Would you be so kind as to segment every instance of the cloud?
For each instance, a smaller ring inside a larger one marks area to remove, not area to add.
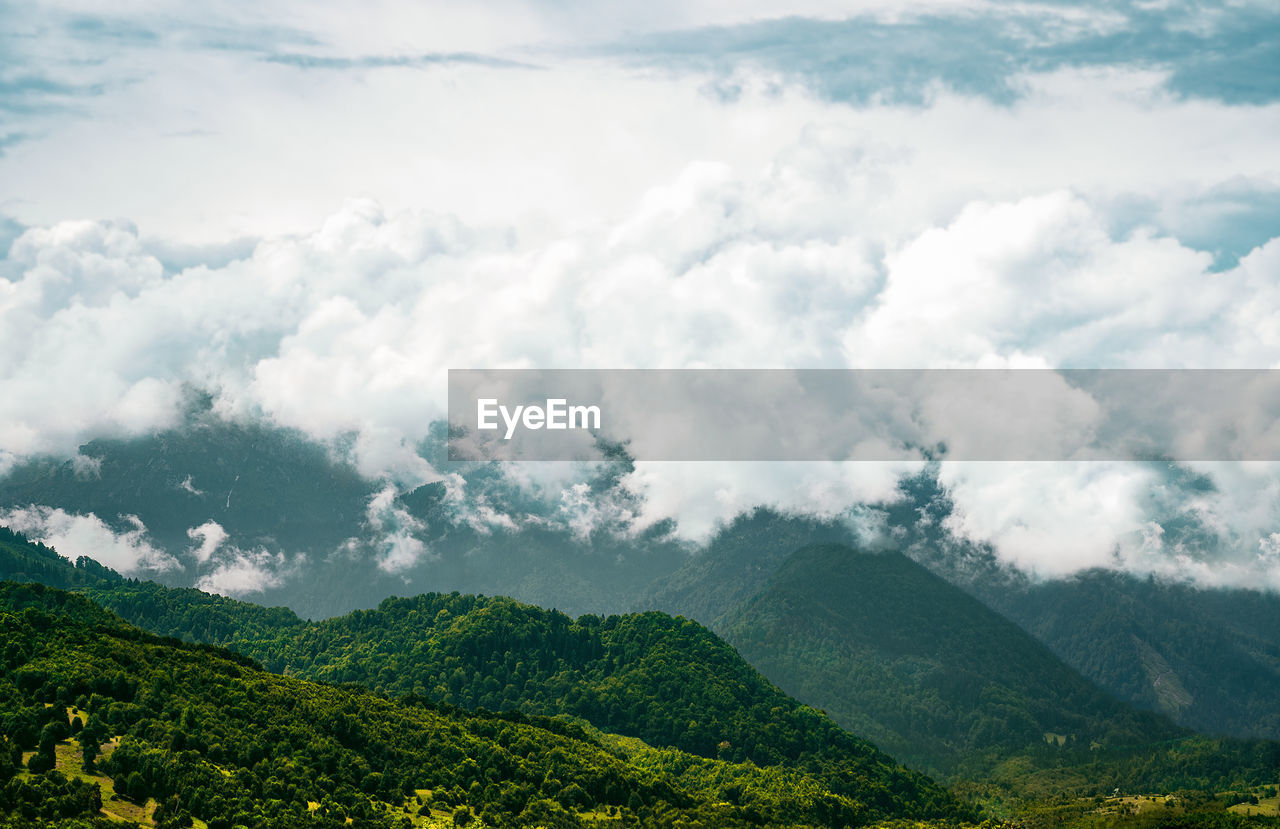
[[[199,576],[194,585],[197,589],[233,597],[239,597],[259,593],[281,585],[288,576],[305,562],[305,557],[299,556],[290,561],[283,553],[271,553],[263,549],[247,551],[233,548],[230,555],[218,560],[212,571]]]
[[[83,480],[88,480],[100,478],[101,474],[101,459],[92,457],[78,453],[71,458],[72,467],[76,478]]]
[[[675,516],[681,536],[699,542],[708,540],[724,522],[758,505],[768,505],[788,513],[817,515],[826,518],[845,518],[854,505],[892,500],[901,477],[919,472],[921,462],[800,463],[770,462],[754,463],[639,463],[624,484],[640,496],[635,524],[640,530]]]
[[[441,479],[460,523],[503,533],[535,514],[586,537],[604,527],[627,533],[677,516],[682,534],[700,539],[735,512],[761,502],[830,514],[884,498],[910,466],[634,465],[601,495],[578,469],[505,468],[498,474],[540,507],[527,509],[478,479],[454,476],[424,449],[443,410],[448,367],[1272,367],[1280,353],[1280,239],[1272,238],[1277,199],[1274,13],[1263,7],[999,5],[975,1],[927,3],[906,14],[899,4],[643,4],[603,15],[581,8],[511,3],[442,15],[408,4],[385,15],[308,8],[306,32],[290,26],[299,5],[266,3],[249,28],[230,11],[207,23],[171,14],[83,18],[56,9],[25,12],[0,42],[0,83],[0,100],[23,139],[0,157],[7,256],[0,260],[0,469],[45,452],[71,458],[88,437],[148,433],[177,423],[190,390],[208,391],[220,416],[268,419],[345,451],[365,476],[386,482],[365,515],[373,541],[361,549],[386,572],[402,573],[431,556],[421,525],[394,502],[396,492]],[[1272,473],[1208,469],[1219,495],[1177,490],[1178,507],[1149,497],[1162,478],[1140,467],[1066,468],[996,472],[956,468],[946,475],[961,510],[950,526],[960,537],[993,541],[1007,560],[1044,574],[1102,562],[1142,568],[1188,556],[1188,572],[1229,547],[1253,562],[1274,527]],[[191,538],[204,585],[239,592],[274,586],[293,563],[281,553],[241,549],[207,523]],[[43,532],[50,521],[101,540],[122,568],[149,566],[144,537],[31,509],[18,516]],[[439,72],[361,71],[431,65]],[[504,71],[526,61],[543,72]],[[408,31],[419,53],[400,52]],[[584,33],[607,45],[583,50]]]
[[[955,510],[944,523],[946,529],[959,538],[992,544],[1002,560],[1039,577],[1056,577],[1092,567],[1112,567],[1120,563],[1124,545],[1138,538],[1147,525],[1141,497],[1154,478],[1149,471],[1131,464],[1087,462],[1075,464],[1006,463],[942,464],[939,477],[955,504]]]
[[[1073,4],[1025,3],[962,9],[917,7],[890,16],[874,9],[837,18],[794,16],[721,26],[697,27],[627,36],[598,50],[606,55],[673,70],[714,73],[721,94],[736,95],[735,77],[746,68],[770,70],[791,81],[803,83],[828,99],[863,104],[880,100],[925,105],[941,90],[952,90],[1009,104],[1025,93],[1024,76],[1064,69],[1122,65],[1160,68],[1166,88],[1177,94],[1240,103],[1276,102],[1280,89],[1273,81],[1280,42],[1280,15],[1262,6],[1228,8],[1225,3],[1192,10],[1175,4],[1162,10],[1139,4]]]
[[[195,543],[186,552],[196,561],[196,570],[201,571],[193,586],[199,589],[234,597],[238,597],[262,592],[282,585],[305,565],[307,556],[300,554],[290,557],[281,551],[272,552],[262,547],[244,549],[230,542],[230,535],[222,525],[210,519],[203,524],[187,529],[187,535]]]
[[[29,140],[31,137],[24,133],[16,132],[14,133],[8,133],[0,134],[0,157],[3,157],[9,149],[16,146],[24,141]]]
[[[352,57],[343,57],[290,53],[270,54],[261,58],[266,62],[279,64],[306,70],[312,69],[327,70],[350,70],[392,68],[414,68],[418,69],[456,65],[471,65],[492,68],[517,69],[536,69],[534,65],[517,61],[469,52],[445,52],[405,55],[364,55]]]
[[[990,550],[995,559],[1040,579],[1058,578],[1088,568],[1107,568],[1214,587],[1280,589],[1280,573],[1274,553],[1275,527],[1280,525],[1280,464],[1269,462],[1197,463],[1193,464],[1086,462],[1080,463],[947,463],[935,469],[949,503],[942,525],[951,540]]]
[[[1095,367],[1100,358],[1109,365],[1166,366],[1218,363],[1195,335],[1234,309],[1244,281],[1242,272],[1210,275],[1211,257],[1143,229],[1113,240],[1101,215],[1085,201],[1063,190],[1010,203],[970,203],[950,225],[925,232],[886,257],[890,278],[866,324],[852,330],[846,344],[851,360],[866,365],[882,365],[886,354],[903,368],[922,364],[996,367],[1002,363],[1062,367]],[[1160,337],[1184,331],[1176,345]],[[1189,294],[1197,297],[1195,304],[1183,301]]]
[[[145,525],[134,515],[120,516],[120,523],[129,528],[118,532],[93,513],[73,515],[60,508],[33,505],[29,507],[0,511],[0,525],[7,526],[55,549],[71,559],[87,556],[125,575],[168,572],[182,569],[177,560],[150,542]]]
[[[366,518],[374,536],[370,542],[379,569],[390,574],[401,573],[414,567],[421,561],[433,557],[424,542],[416,535],[426,530],[426,525],[396,503],[397,488],[393,486],[387,486],[373,496],[366,508]]]
[[[188,529],[187,534],[193,541],[199,541],[198,545],[192,548],[190,552],[199,564],[206,564],[219,549],[227,539],[227,533],[221,525],[211,520],[202,525]],[[189,484],[189,478],[183,482]]]
[[[19,280],[9,282],[8,315],[37,342],[32,358],[4,366],[10,388],[42,389],[51,375],[82,398],[50,419],[38,393],[8,396],[5,445],[29,452],[73,447],[94,432],[141,432],[174,422],[183,387],[209,388],[218,410],[229,417],[267,417],[324,441],[343,442],[365,475],[390,478],[405,490],[443,476],[418,450],[443,410],[443,368],[452,365],[703,365],[1032,366],[1088,364],[1101,356],[1116,365],[1256,364],[1276,330],[1276,242],[1258,248],[1229,270],[1215,271],[1211,257],[1144,229],[1115,238],[1099,206],[1064,190],[1005,202],[971,201],[950,221],[889,246],[854,234],[827,241],[804,229],[790,239],[780,206],[778,169],[746,182],[722,168],[695,165],[642,201],[632,218],[599,237],[589,234],[531,250],[515,249],[427,214],[388,215],[370,202],[354,202],[309,237],[265,241],[247,259],[168,275],[148,257],[133,228],[116,224],[78,223],[26,233],[15,246]],[[759,503],[829,515],[886,497],[910,466],[665,465],[640,463],[622,479],[636,500],[609,503],[568,474],[521,483],[543,493],[551,515],[584,538],[601,526],[632,533],[675,516],[683,536],[704,539],[722,520]],[[1139,537],[1148,522],[1139,473],[1094,471],[1026,481],[963,477],[948,480],[964,510],[950,528],[962,537],[992,541],[1012,563],[1049,575],[1113,561],[1114,544]],[[397,505],[390,485],[368,504],[369,554],[385,573],[403,573],[431,556],[419,522]],[[219,549],[205,533],[195,555],[216,568],[199,582],[224,592],[279,584],[274,555]],[[449,488],[459,519],[487,529],[519,527],[523,515],[465,481]],[[1083,521],[1100,503],[1106,520]]]

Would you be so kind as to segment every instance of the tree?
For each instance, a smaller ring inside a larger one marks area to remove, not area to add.
[[[30,772],[34,774],[40,774],[53,769],[56,765],[56,758],[51,744],[46,748],[43,743],[41,747],[30,759],[27,765]]]
[[[93,772],[95,761],[99,753],[99,747],[96,741],[96,735],[82,735],[81,741],[82,757],[83,755],[82,767],[85,772]]]

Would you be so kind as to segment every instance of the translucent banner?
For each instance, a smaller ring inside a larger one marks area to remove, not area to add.
[[[925,459],[979,461],[1075,460],[1280,461],[1280,370],[763,370],[450,370],[449,375],[449,459],[458,461],[583,460],[606,458],[621,447],[638,461],[887,461]]]

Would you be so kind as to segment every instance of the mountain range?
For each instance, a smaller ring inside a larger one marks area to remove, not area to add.
[[[901,793],[919,786],[875,746],[947,781],[988,787],[980,794],[989,805],[1023,802],[1049,784],[1056,793],[1096,794],[1120,787],[1146,790],[1215,789],[1264,785],[1280,762],[1280,744],[1202,738],[1155,714],[1137,711],[1088,682],[1017,626],[899,553],[859,551],[842,545],[809,546],[792,554],[762,591],[743,602],[720,622],[732,646],[691,620],[655,612],[574,618],[504,598],[433,594],[385,600],[378,608],[311,623],[282,608],[267,608],[197,591],[128,580],[85,561],[74,564],[11,533],[0,540],[0,577],[42,580],[76,589],[110,611],[156,634],[229,647],[277,673],[478,711],[497,710],[536,716],[574,716],[600,729],[711,760],[799,771],[834,793],[892,812]],[[752,667],[777,678],[778,688]]]
[[[946,811],[932,782],[900,769],[890,755],[995,809],[1048,796],[1099,796],[1109,791],[1244,790],[1276,782],[1280,723],[1280,600],[1265,592],[1203,589],[1101,570],[1053,581],[1035,581],[1001,565],[987,548],[957,543],[941,530],[952,505],[929,471],[902,484],[898,499],[876,507],[882,527],[874,539],[848,521],[751,509],[723,526],[703,545],[680,542],[662,524],[636,534],[601,521],[584,531],[563,510],[515,488],[492,466],[469,466],[457,473],[472,506],[460,505],[456,479],[404,490],[367,480],[337,454],[275,427],[235,425],[202,414],[182,429],[137,440],[97,441],[80,449],[92,463],[43,459],[22,464],[0,480],[0,511],[44,507],[97,516],[120,529],[144,524],[147,538],[179,562],[176,568],[136,571],[141,580],[123,578],[88,556],[72,562],[18,534],[0,530],[0,577],[78,592],[130,623],[162,637],[229,648],[273,673],[469,711],[503,711],[527,717],[571,717],[601,732],[706,761],[800,774],[829,793],[885,815],[903,814],[907,801]],[[304,563],[245,602],[192,589],[208,571],[191,530],[213,520],[225,532],[224,551],[288,549]],[[623,508],[628,496],[617,483],[630,462],[622,454],[583,484],[584,497]],[[372,565],[386,536],[419,540],[427,552],[402,569]],[[498,513],[523,517],[513,524],[482,523],[473,511],[476,498]]]

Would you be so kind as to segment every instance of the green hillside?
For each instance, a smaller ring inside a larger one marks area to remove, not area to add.
[[[900,498],[885,509],[887,528],[905,553],[1011,619],[1049,647],[1061,659],[1103,689],[1141,709],[1159,711],[1181,725],[1207,733],[1246,738],[1280,739],[1280,595],[1258,584],[1258,589],[1207,588],[1188,583],[1097,568],[1048,582],[1035,580],[1003,564],[991,548],[948,537],[943,530],[955,508],[948,491],[937,481],[935,469],[900,483]],[[1188,549],[1199,549],[1196,522],[1165,526],[1169,533],[1188,534]],[[1190,473],[1171,464],[1161,470],[1178,478]],[[1203,479],[1188,478],[1178,485],[1204,487]]]
[[[502,598],[434,594],[385,601],[377,608],[319,622],[304,622],[286,609],[271,609],[187,589],[173,589],[147,582],[103,578],[82,590],[96,601],[134,624],[161,635],[228,646],[257,660],[271,671],[335,683],[352,683],[391,695],[414,695],[447,705],[542,715],[568,714],[582,718],[601,729],[708,758],[803,770],[842,795],[860,798],[886,813],[908,813],[926,817],[956,814],[958,808],[950,795],[927,778],[903,768],[871,744],[843,730],[828,717],[786,696],[713,633],[696,623],[658,613],[575,618]]]
[[[707,544],[678,569],[655,580],[645,591],[638,605],[639,609],[655,609],[687,616],[714,627],[721,615],[756,593],[769,579],[793,550],[816,544],[854,544],[854,537],[850,530],[838,522],[807,516],[789,516],[767,508],[758,508],[740,515],[714,535]]]
[[[938,788],[916,778],[930,799],[897,800],[887,809],[873,790],[865,800],[834,793],[813,778],[793,770],[723,762],[649,747],[636,740],[613,737],[565,720],[465,712],[412,697],[398,701],[366,691],[275,675],[228,651],[155,637],[125,624],[83,598],[37,585],[1,582],[0,592],[0,814],[14,826],[77,825],[75,819],[109,814],[159,826],[316,826],[406,827],[479,821],[492,826],[664,826],[855,825],[885,818],[959,815],[959,811]]]
[[[949,778],[993,778],[1009,771],[1012,757],[1023,757],[1035,769],[1090,766],[1093,779],[1082,781],[1097,787],[1116,778],[1116,771],[1097,767],[1098,759],[1136,748],[1154,754],[1189,735],[1160,716],[1133,710],[1091,684],[1014,624],[904,556],[894,553],[864,553],[842,546],[816,546],[795,552],[760,593],[723,618],[725,634],[744,656],[794,696],[826,710],[846,728],[866,736],[905,761]],[[1205,765],[1200,776],[1175,768],[1190,755],[1169,760],[1166,778],[1152,765],[1144,782],[1153,786],[1205,785],[1220,770]],[[1253,769],[1255,762],[1217,743],[1226,767],[1236,762]],[[1145,764],[1130,758],[1125,767],[1130,771]]]
[[[1280,739],[1280,597],[1255,591],[1199,589],[1185,584],[1167,583],[1104,571],[1090,571],[1062,581],[1023,585],[1018,589],[984,598],[1046,644],[1063,659],[1105,689],[1140,707],[1160,711],[1188,726],[1205,732]]]
[[[968,810],[927,778],[906,770],[854,733],[865,735],[915,765],[957,782],[960,791],[1001,815],[1090,822],[1097,808],[1110,826],[1125,815],[1127,794],[1094,803],[1113,792],[1172,793],[1203,811],[1262,796],[1280,780],[1280,743],[1218,740],[1191,735],[1157,715],[1135,711],[1088,682],[1014,624],[900,554],[864,554],[840,545],[810,547],[791,554],[765,588],[721,618],[741,653],[697,623],[655,612],[578,619],[504,598],[434,594],[385,601],[377,608],[319,622],[305,621],[285,608],[268,608],[196,591],[119,578],[109,571],[74,566],[50,550],[8,535],[0,547],[0,564],[64,581],[142,627],[167,636],[227,645],[276,673],[367,689],[435,710],[505,711],[524,719],[569,714],[586,728],[628,736],[599,739],[636,757],[661,758],[661,769],[749,768],[772,781],[790,775],[874,814],[930,819],[966,815]],[[726,802],[739,805],[742,789],[735,783],[724,789]],[[772,684],[751,665],[759,665],[786,690]]]
[[[89,558],[83,557],[72,563],[52,549],[42,544],[32,542],[0,525],[0,580],[35,582],[58,588],[71,589],[121,580],[119,575]]]
[[[946,794],[815,711],[797,703],[768,682],[723,641],[696,623],[655,613],[577,619],[503,598],[429,594],[409,599],[387,599],[378,608],[316,623],[284,619],[274,626],[266,616],[278,613],[192,591],[173,591],[147,583],[130,583],[89,592],[106,606],[155,631],[190,639],[213,629],[206,618],[239,611],[246,632],[220,641],[259,660],[274,671],[336,683],[353,683],[391,694],[410,694],[470,709],[515,710],[533,714],[572,714],[602,729],[709,758],[804,769],[843,794],[870,796],[885,810],[897,810],[909,802],[930,802],[929,814],[948,810]]]
[[[1218,739],[1192,734],[1158,715],[1136,710],[1091,684],[1016,625],[897,552],[869,553],[831,544],[794,552],[759,594],[722,617],[723,632],[742,654],[791,694],[830,713],[839,723],[868,737],[908,763],[932,771],[1000,814],[1016,814],[1038,826],[1080,821],[1107,826],[1139,800],[1154,804],[1158,793],[1177,793],[1178,802],[1216,806],[1267,791],[1280,781],[1280,742]],[[1138,818],[1176,826],[1186,818],[1161,809]],[[1224,801],[1213,793],[1235,792]]]
[[[1123,745],[1178,736],[1178,730],[1155,716],[1136,713],[1087,682],[1014,624],[898,553],[865,553],[835,545],[804,548],[791,555],[763,590],[724,617],[723,630],[745,657],[790,692],[830,712],[837,720],[911,762],[949,776],[984,771],[1011,753],[1037,749],[1038,754],[1086,755],[1093,743]]]

